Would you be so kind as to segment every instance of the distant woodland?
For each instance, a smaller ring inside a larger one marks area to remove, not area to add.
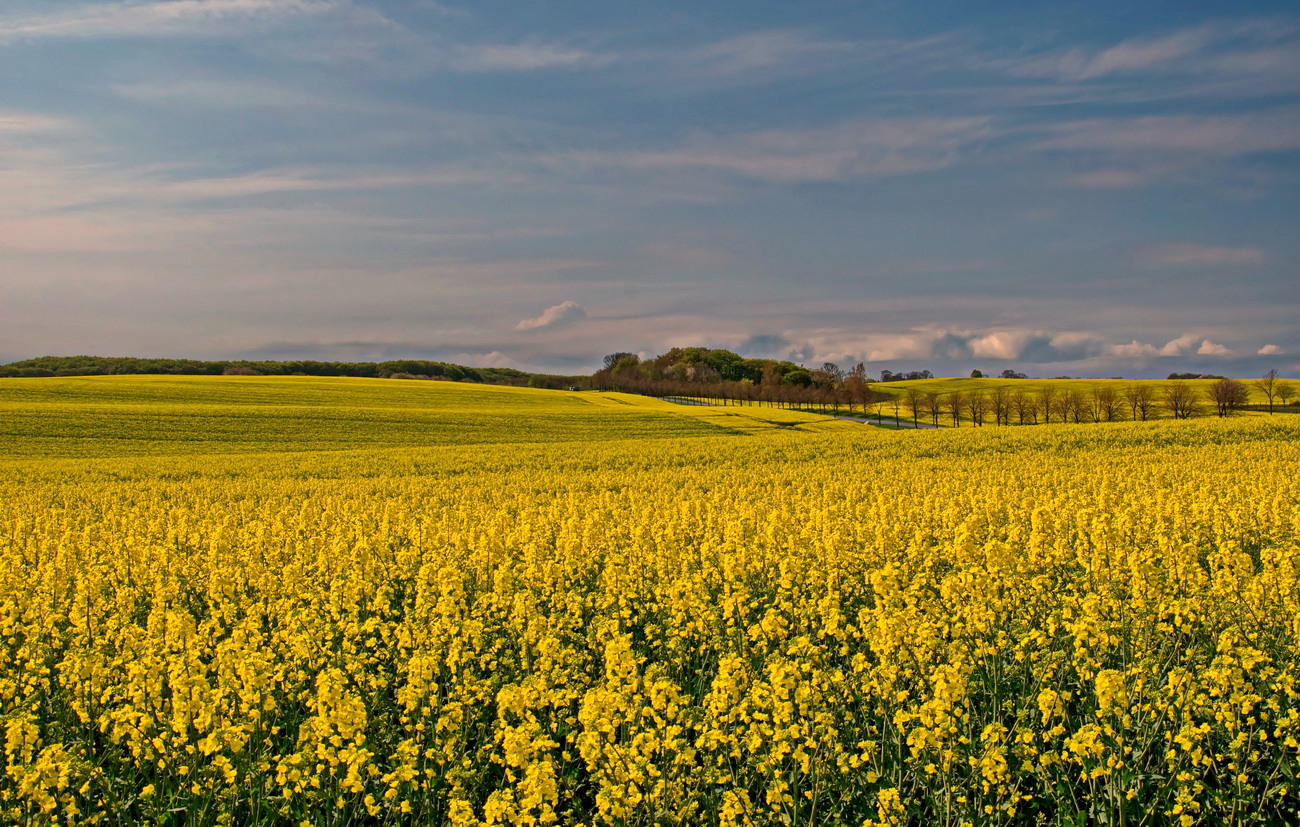
[[[419,360],[394,360],[379,362],[331,362],[308,360],[228,360],[206,361],[183,359],[152,359],[129,357],[81,356],[41,357],[0,365],[0,377],[55,377],[126,374],[213,375],[329,376],[439,380],[553,388],[572,386],[574,377],[533,374],[509,368],[475,368],[437,361]]]

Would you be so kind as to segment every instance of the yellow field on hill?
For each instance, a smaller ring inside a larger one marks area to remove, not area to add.
[[[294,377],[95,376],[58,379],[0,379],[0,456],[70,457],[297,451],[506,443],[596,442],[614,439],[687,437],[745,432],[800,423],[826,428],[824,417],[776,410],[692,408],[617,394],[563,392],[445,382],[342,378]]]
[[[91,377],[0,382],[0,822],[137,824],[873,824],[1296,823],[1300,758],[1300,419],[1280,416],[1097,425],[895,432],[764,407],[695,408],[636,397],[383,380],[210,377]]]

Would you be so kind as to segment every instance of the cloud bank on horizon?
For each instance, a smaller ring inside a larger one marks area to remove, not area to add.
[[[1155,1],[1113,18],[1054,3],[817,4],[656,2],[640,4],[299,0],[10,0],[0,13],[0,361],[50,354],[339,359],[422,358],[560,372],[592,371],[610,351],[658,353],[678,344],[726,347],[749,355],[951,374],[1012,368],[1036,375],[1161,376],[1175,370],[1254,376],[1271,368],[1300,376],[1300,14],[1287,2],[1245,2],[1213,10]]]

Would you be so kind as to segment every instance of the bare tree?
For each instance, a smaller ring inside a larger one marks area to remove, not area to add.
[[[1114,421],[1118,417],[1119,403],[1114,388],[1110,386],[1106,386],[1099,389],[1097,393],[1098,402],[1102,414],[1106,422]]]
[[[965,396],[965,408],[972,425],[978,427],[982,427],[985,418],[988,410],[989,401],[987,396],[981,392],[972,391]]]
[[[1017,389],[1011,394],[1010,401],[1011,408],[1015,411],[1019,425],[1025,425],[1030,413],[1033,402],[1032,398],[1021,389]]]
[[[1138,403],[1138,410],[1141,421],[1146,421],[1150,418],[1155,418],[1155,404],[1154,389],[1149,386],[1144,386],[1144,392],[1141,396]]]
[[[890,394],[881,392],[872,399],[871,404],[878,424],[882,422],[883,414],[884,409],[894,397]]]
[[[1054,395],[1051,404],[1052,411],[1057,414],[1062,423],[1068,423],[1072,413],[1075,413],[1075,409],[1080,400],[1076,391],[1067,391]]]
[[[905,395],[905,401],[908,409],[912,416],[914,428],[919,424],[918,419],[923,406],[924,394],[919,390],[913,387],[907,389]]]
[[[1125,399],[1131,410],[1132,420],[1137,421],[1140,413],[1143,421],[1147,419],[1152,400],[1152,391],[1150,386],[1145,384],[1133,384],[1126,387],[1124,394]]]
[[[1274,401],[1278,394],[1277,391],[1279,380],[1277,369],[1271,369],[1259,379],[1254,381],[1253,385],[1265,395],[1268,401],[1269,413],[1273,414]]]
[[[1011,412],[1010,393],[1006,387],[999,385],[994,388],[990,397],[991,406],[995,416],[995,423],[998,425],[1009,425],[1010,414]]]
[[[942,405],[940,395],[935,392],[926,392],[924,401],[925,409],[930,416],[931,424],[937,427],[939,418],[942,411]]]
[[[899,415],[902,404],[902,398],[897,394],[890,394],[888,405],[892,410],[895,421],[897,427],[900,423]]]
[[[1050,424],[1052,414],[1055,410],[1055,404],[1057,393],[1057,389],[1050,385],[1045,385],[1038,391],[1038,408],[1042,410],[1044,417],[1044,424]]]
[[[1071,390],[1063,394],[1067,401],[1069,413],[1072,420],[1075,424],[1080,424],[1087,413],[1087,404],[1081,391],[1077,390]]]
[[[960,415],[964,401],[964,394],[959,391],[952,391],[943,397],[944,406],[952,415],[954,427],[959,427],[960,421]]]
[[[1275,387],[1275,394],[1277,398],[1283,406],[1289,405],[1291,400],[1295,395],[1295,388],[1290,382],[1282,381],[1278,381]]]
[[[1170,381],[1163,389],[1163,403],[1175,419],[1189,419],[1198,412],[1200,405],[1200,394],[1198,390],[1180,381]]]
[[[1092,422],[1097,423],[1103,419],[1104,414],[1100,388],[1093,388],[1089,396],[1083,403],[1085,411],[1089,416]]]
[[[1245,384],[1233,379],[1226,378],[1217,381],[1210,388],[1209,395],[1216,408],[1217,415],[1221,417],[1230,416],[1238,409],[1247,403],[1250,394]]]

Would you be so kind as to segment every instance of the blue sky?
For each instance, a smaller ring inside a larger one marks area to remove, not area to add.
[[[723,346],[751,355],[952,375],[1012,368],[1035,375],[1158,376],[1184,369],[1253,377],[1270,368],[1300,376],[1300,14],[1291,3],[1137,3],[1102,17],[1095,3],[841,2],[764,3],[426,2],[419,0],[196,0],[85,2],[7,0],[0,7],[0,362],[44,354],[343,359],[423,358],[564,372],[588,372],[613,350],[655,354],[675,345]]]

